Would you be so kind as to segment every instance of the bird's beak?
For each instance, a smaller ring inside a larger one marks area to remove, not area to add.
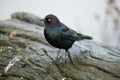
[[[47,21],[44,19],[39,19],[42,21]]]

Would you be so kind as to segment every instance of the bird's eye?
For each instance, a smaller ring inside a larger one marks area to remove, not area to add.
[[[48,21],[51,22],[51,19],[49,17]]]

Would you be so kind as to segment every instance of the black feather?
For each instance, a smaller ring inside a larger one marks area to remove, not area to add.
[[[79,40],[88,39],[92,39],[92,37],[76,33],[75,31],[69,28],[64,24],[60,22],[58,18],[54,15],[51,14],[46,16],[44,21],[45,25],[46,26],[44,31],[44,35],[46,39],[51,45],[60,49],[65,49],[67,52],[69,48],[71,48],[74,42]]]

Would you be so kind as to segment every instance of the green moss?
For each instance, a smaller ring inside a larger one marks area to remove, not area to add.
[[[12,14],[11,16],[12,18],[16,18],[18,16],[16,14]]]
[[[6,39],[7,40],[0,40],[0,45],[3,46],[10,46],[10,40]]]

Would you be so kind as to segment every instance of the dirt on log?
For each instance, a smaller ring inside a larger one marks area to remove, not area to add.
[[[70,60],[67,56],[65,59],[66,52],[63,50],[60,51],[60,59],[55,60],[58,52],[58,49],[48,44],[44,37],[43,33],[44,29],[44,25],[40,20],[40,18],[34,15],[28,13],[18,12],[13,14],[12,13],[12,18],[7,20],[1,20],[0,23],[0,80],[120,80],[120,50],[116,49],[112,47],[105,46],[104,44],[99,43],[92,40],[88,41],[89,40],[77,41],[75,43],[69,51],[70,51],[73,63],[72,64]]]

